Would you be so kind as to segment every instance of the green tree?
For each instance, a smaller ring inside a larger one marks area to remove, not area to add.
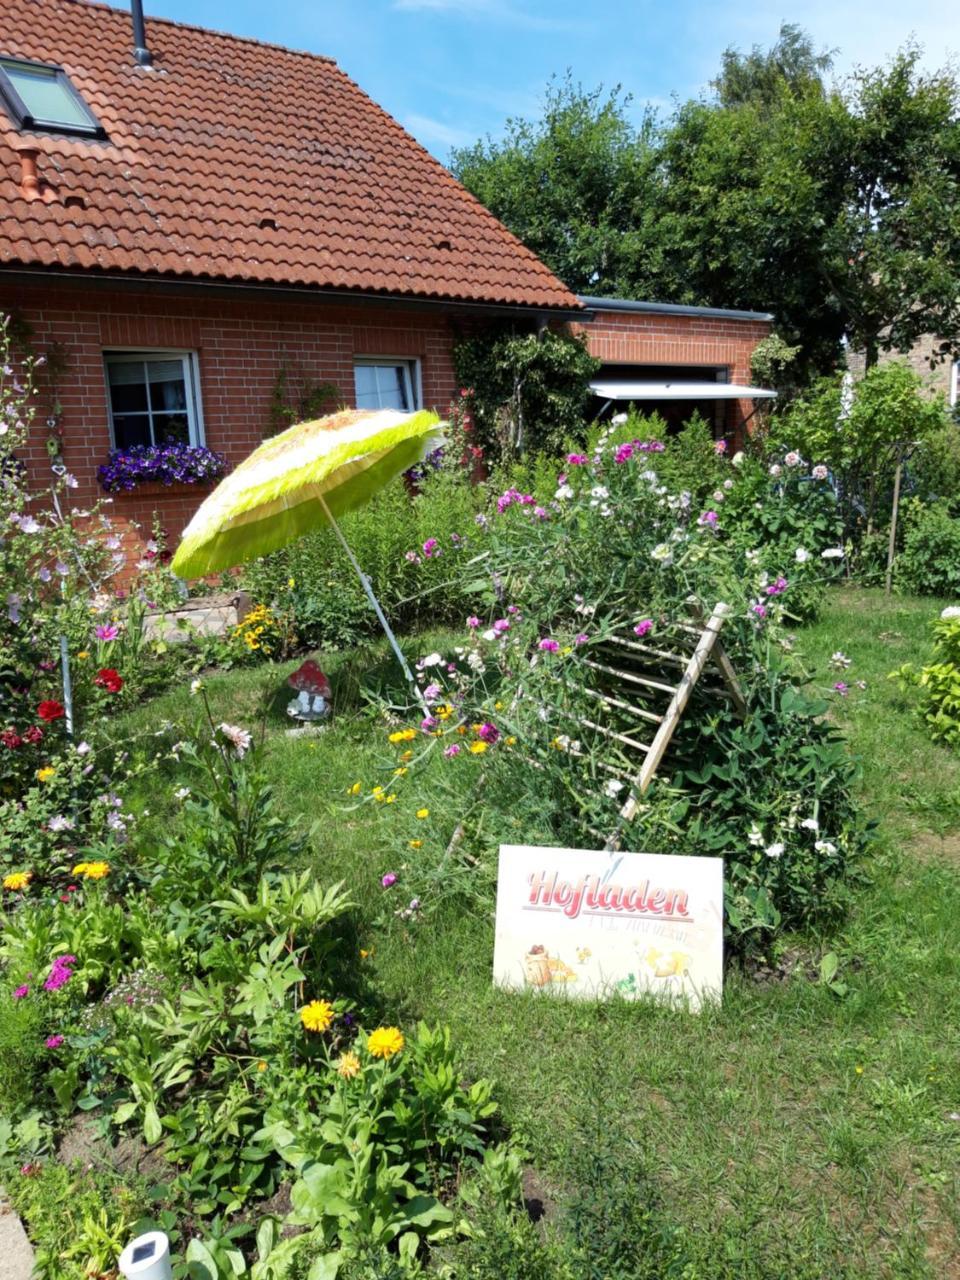
[[[722,107],[733,108],[749,103],[767,110],[775,110],[785,96],[824,91],[823,77],[832,68],[832,53],[826,52],[816,53],[809,35],[795,24],[782,23],[776,43],[767,51],[755,45],[747,55],[730,46],[723,52],[720,75],[710,82]]]
[[[630,99],[618,89],[585,91],[568,76],[547,87],[543,116],[540,120],[509,119],[504,141],[484,140],[453,152],[450,166],[455,176],[575,292],[617,296],[655,296],[659,274],[657,226],[656,121],[648,111],[637,128],[629,117]]]

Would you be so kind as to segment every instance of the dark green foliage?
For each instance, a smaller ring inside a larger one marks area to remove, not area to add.
[[[729,108],[750,104],[768,110],[777,108],[786,97],[802,95],[808,92],[823,93],[823,77],[832,67],[832,56],[826,52],[816,53],[809,35],[794,23],[782,23],[776,43],[768,51],[755,44],[748,55],[730,46],[722,54],[722,69],[719,76],[710,82],[722,107]]]
[[[946,504],[938,503],[928,506],[918,503],[909,505],[906,512],[904,546],[896,561],[895,574],[898,589],[914,594],[953,597],[960,595],[960,518],[952,517]]]
[[[479,442],[498,457],[508,458],[534,450],[558,453],[566,439],[583,433],[584,414],[589,396],[588,383],[600,368],[600,362],[589,355],[584,338],[547,329],[539,335],[519,335],[491,329],[482,335],[462,341],[454,348],[454,364],[461,386],[472,388],[472,404]]]
[[[16,1116],[35,1100],[35,1076],[45,1055],[43,1017],[35,1001],[12,999],[10,989],[4,989],[0,997],[3,1001],[3,1012],[0,1018],[0,1115]]]
[[[907,469],[907,489],[925,502],[941,501],[951,516],[960,516],[960,424],[952,420],[930,433],[920,444],[910,459]]]

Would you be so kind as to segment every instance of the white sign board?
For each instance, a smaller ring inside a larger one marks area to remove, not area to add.
[[[611,852],[505,845],[500,846],[494,965],[494,983],[511,990],[534,989],[595,998],[617,993],[631,998],[646,993],[699,1008],[704,1001],[721,999],[722,990],[723,932],[723,863],[722,858]]]

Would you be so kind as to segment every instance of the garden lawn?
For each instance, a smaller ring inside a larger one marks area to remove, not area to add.
[[[836,649],[851,657],[846,700],[833,695],[833,712],[863,763],[862,800],[879,825],[867,882],[844,929],[832,938],[793,940],[785,962],[799,966],[790,981],[729,973],[722,1007],[693,1016],[645,1004],[590,1004],[500,993],[490,988],[494,918],[438,891],[414,924],[397,920],[412,852],[390,806],[369,804],[345,813],[351,784],[380,782],[397,756],[381,725],[356,705],[319,738],[285,738],[280,679],[293,665],[212,676],[207,687],[216,715],[251,727],[266,704],[267,764],[285,806],[315,822],[313,865],[322,883],[344,878],[358,900],[358,958],[394,1016],[449,1022],[469,1074],[495,1076],[507,1126],[526,1143],[531,1171],[528,1188],[560,1230],[570,1198],[589,1204],[614,1234],[618,1205],[648,1198],[655,1228],[634,1249],[649,1250],[649,1271],[636,1264],[622,1276],[684,1276],[697,1280],[838,1280],[843,1277],[960,1277],[960,994],[957,923],[960,918],[960,757],[932,744],[887,672],[925,657],[939,602],[884,597],[878,592],[834,591],[821,622],[797,635],[820,692],[842,677],[828,666]],[[185,689],[136,713],[140,728],[189,711]],[[356,656],[332,664],[337,704],[351,703]],[[841,995],[816,979],[824,952],[837,954]],[[445,839],[457,815],[433,815],[424,825],[425,841]],[[400,883],[384,892],[379,877],[396,872]],[[667,1251],[660,1228],[680,1229]],[[416,797],[401,790],[397,807],[416,805]]]

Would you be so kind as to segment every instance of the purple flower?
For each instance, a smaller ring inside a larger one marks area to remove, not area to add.
[[[450,758],[458,756],[461,751],[461,746],[455,743],[446,747],[443,753],[445,757]]]
[[[422,547],[424,555],[428,559],[432,558],[441,554],[437,538],[430,537],[424,542]]]
[[[757,603],[752,606],[752,612],[761,620],[767,617],[767,611],[765,606],[761,603]]]
[[[849,687],[844,681],[837,681],[833,687],[834,691],[841,697],[846,697],[849,691]]]
[[[396,874],[392,873],[387,873],[382,877],[381,882],[383,888],[387,889],[393,886],[397,880]]]
[[[479,617],[475,615],[470,615],[466,620],[467,627],[471,629],[477,629],[481,625]]]
[[[538,646],[539,650],[546,652],[557,652],[559,649],[559,644],[555,639],[549,638],[542,638],[539,642]]]
[[[771,597],[779,595],[786,591],[788,586],[788,581],[784,576],[779,576],[776,581],[765,588],[766,594]]]
[[[619,446],[614,453],[614,459],[615,463],[620,464],[626,463],[632,456],[634,452],[634,446],[630,443],[626,443]]]
[[[708,510],[700,515],[698,522],[701,526],[715,528],[719,518],[717,512],[713,510]]]
[[[48,1037],[45,1041],[45,1047],[49,1049],[56,1049],[62,1046],[64,1042],[64,1036],[59,1034]]]
[[[510,621],[502,618],[497,620],[493,624],[493,630],[499,635],[510,629]]]
[[[713,446],[715,453],[719,456],[724,455],[727,451],[728,446],[726,441],[722,439],[715,441]]]
[[[493,744],[497,742],[500,736],[500,731],[492,722],[484,722],[477,731],[480,738],[488,743]]]
[[[26,997],[29,993],[29,986],[24,983],[13,990],[12,995],[13,999],[18,1000]]]
[[[107,492],[131,491],[139,484],[152,481],[168,485],[175,483],[202,483],[221,478],[229,468],[225,457],[206,448],[175,442],[161,445],[136,445],[124,450],[115,450],[109,455],[107,463],[97,468],[100,486]]]
[[[72,966],[76,964],[76,957],[71,954],[54,958],[50,973],[43,985],[45,990],[54,991],[59,990],[73,975]]]
[[[574,645],[579,646],[588,642],[589,636],[585,633],[579,633],[574,639]]]
[[[546,509],[540,506],[535,506],[533,513],[536,518],[542,521],[549,518],[549,514]]]
[[[420,559],[417,553],[412,550],[408,550],[405,554],[406,561],[413,564],[420,564]]]
[[[437,726],[437,719],[431,715],[426,715],[421,721],[421,729],[424,731],[431,731]]]
[[[653,628],[653,620],[647,617],[636,624],[633,629],[636,636],[642,638],[649,634]]]
[[[98,640],[107,642],[115,640],[119,634],[118,626],[112,625],[98,625],[95,629],[95,635]]]
[[[571,453],[567,455],[567,463],[571,465],[585,465],[588,463],[588,459],[587,455],[578,453]]]
[[[439,697],[441,691],[440,687],[437,683],[433,682],[424,689],[424,698],[428,701],[432,701]]]

